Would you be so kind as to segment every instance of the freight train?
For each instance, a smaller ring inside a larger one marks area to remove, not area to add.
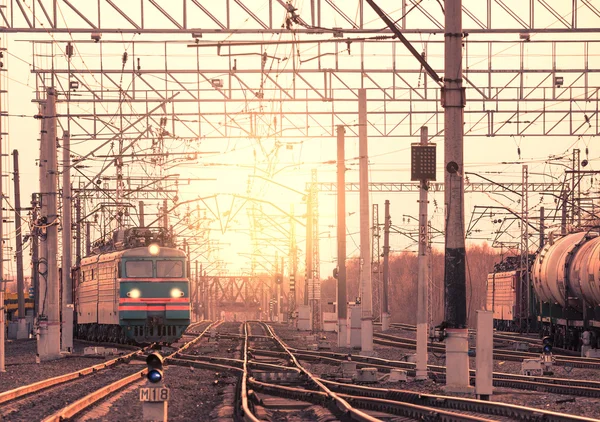
[[[131,228],[126,230],[115,232],[111,241],[98,246],[96,252],[82,259],[78,271],[75,292],[76,335],[80,338],[97,341],[125,342],[142,344],[155,342],[169,344],[178,339],[190,323],[190,294],[186,253],[174,247],[165,229]]]
[[[487,276],[487,309],[493,311],[495,328],[499,330],[520,331],[528,330],[540,332],[540,336],[551,336],[556,347],[573,350],[579,350],[584,356],[590,349],[600,349],[600,237],[597,232],[586,231],[568,234],[556,239],[552,236],[542,247],[539,252],[531,256],[525,268],[518,257],[511,257],[496,265],[493,272]]]

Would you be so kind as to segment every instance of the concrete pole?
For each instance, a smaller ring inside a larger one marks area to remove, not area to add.
[[[540,207],[540,225],[539,232],[540,236],[539,243],[539,249],[541,250],[543,247],[545,243],[545,211],[544,207]]]
[[[89,256],[91,252],[91,224],[90,222],[86,222],[86,235],[85,252],[85,256]]]
[[[76,231],[76,237],[75,235],[76,243],[76,260],[75,267],[79,268],[81,260],[81,248],[82,244],[81,239],[81,202],[79,196],[76,200],[76,225],[75,223]]]
[[[345,180],[345,127],[340,124],[337,128],[337,230],[337,241],[338,245],[337,256],[338,268],[337,291],[338,336],[338,347],[347,347],[347,341],[348,337],[347,328],[347,299],[346,276],[346,215]]]
[[[39,244],[38,229],[34,228],[31,233],[32,237],[32,259],[31,257],[32,265],[32,281],[34,293],[34,319],[36,319],[40,310],[39,303]],[[39,205],[37,201],[36,194],[32,194],[31,207],[32,205],[32,221],[37,221],[39,208]]]
[[[73,288],[71,275],[72,259],[72,206],[71,177],[70,172],[71,168],[70,153],[70,135],[68,131],[64,131],[62,139],[63,161],[62,184],[62,203],[63,207],[62,218],[62,300],[61,300],[63,320],[61,334],[62,346],[61,350],[67,352],[73,351]]]
[[[360,204],[360,244],[362,271],[362,276],[360,280],[361,312],[361,354],[369,355],[373,353],[372,288],[371,278],[372,274],[371,263],[370,233],[368,175],[368,151],[367,128],[367,102],[366,89],[360,88],[358,97],[359,109],[359,170]]]
[[[144,201],[139,201],[139,227],[142,228],[146,225],[145,224],[144,217],[145,217],[144,212]]]
[[[52,360],[60,358],[60,285],[57,260],[58,248],[57,181],[57,154],[56,123],[56,93],[54,88],[48,88],[42,123],[42,136],[40,160],[40,174],[41,208],[40,217],[42,230],[46,235],[40,237],[40,287],[39,291],[40,299],[39,333],[37,340],[37,362]]]
[[[463,150],[465,93],[462,84],[462,17],[461,12],[462,0],[445,0],[445,46],[444,87],[442,91],[442,104],[444,108],[444,152],[446,224],[445,263],[444,285],[446,294],[445,303],[445,318],[447,326],[446,353],[446,387],[449,392],[470,392],[469,377],[468,339],[466,315],[466,262],[464,219],[464,183]]]
[[[4,245],[3,240],[4,236],[3,223],[3,203],[0,207],[0,372],[5,372],[5,338],[6,326],[5,319],[6,317],[4,303],[4,293],[6,289],[6,284],[4,280]],[[5,195],[2,182],[3,170],[3,151],[2,144],[3,140],[1,136],[2,130],[2,126],[0,121],[0,201]]]
[[[416,380],[427,380],[427,366],[428,356],[427,352],[428,330],[428,264],[427,266],[428,252],[427,244],[428,240],[428,201],[427,180],[421,180],[420,185],[419,208],[419,234],[418,257],[418,283],[417,324],[417,345],[416,368]],[[425,146],[428,142],[428,127],[421,127],[420,140],[421,145]]]
[[[390,316],[388,299],[389,291],[389,252],[390,248],[389,243],[389,238],[391,222],[391,217],[389,211],[390,204],[389,200],[385,200],[384,221],[384,235],[383,258],[382,308],[382,331],[387,331],[390,326]]]
[[[17,339],[24,339],[28,337],[27,327],[26,323],[24,289],[23,254],[22,231],[23,220],[21,218],[21,208],[20,187],[19,166],[18,151],[13,149],[14,188],[15,196],[15,229],[17,282],[18,308],[18,322]]]

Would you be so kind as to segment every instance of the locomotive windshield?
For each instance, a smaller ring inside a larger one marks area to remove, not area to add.
[[[183,261],[161,260],[157,260],[156,265],[156,270],[157,272],[156,277],[163,277],[168,278],[183,277]]]
[[[144,277],[153,277],[153,268],[152,261],[142,261],[128,260],[125,264],[126,276],[131,278]]]

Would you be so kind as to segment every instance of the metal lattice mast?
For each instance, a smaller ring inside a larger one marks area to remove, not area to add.
[[[372,278],[373,300],[373,313],[374,319],[381,318],[381,295],[382,291],[381,287],[382,281],[380,259],[380,233],[378,209],[378,204],[372,204],[372,228],[371,251]]]
[[[528,209],[528,191],[527,187],[528,179],[528,166],[524,164],[522,168],[521,215],[521,228],[520,263],[521,275],[520,280],[521,284],[520,289],[520,301],[519,312],[520,328],[528,331],[529,326],[528,321],[530,313],[529,305],[530,301],[529,270],[528,272],[529,252],[529,232]]]
[[[290,210],[290,236],[288,266],[289,282],[288,301],[289,305],[288,310],[288,316],[292,315],[296,308],[296,283],[297,261],[296,231],[294,213],[294,205],[291,203]],[[288,321],[293,321],[290,317]]]
[[[312,283],[311,291],[312,301],[312,329],[317,332],[321,330],[321,294],[320,271],[319,240],[318,207],[317,171],[318,170],[312,168],[311,173],[311,203],[310,201],[312,225],[311,223],[312,233],[312,267],[310,272]]]

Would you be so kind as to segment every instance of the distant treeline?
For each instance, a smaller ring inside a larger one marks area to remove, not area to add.
[[[399,322],[415,324],[417,312],[417,278],[418,274],[417,257],[413,252],[390,254],[389,263],[390,285],[389,302],[393,322]],[[486,244],[470,246],[467,250],[466,275],[467,279],[466,295],[468,320],[469,326],[474,326],[476,322],[476,310],[484,309],[486,297],[486,282],[488,273],[492,272],[495,264],[501,260],[500,254]],[[443,251],[433,250],[428,261],[431,281],[430,304],[433,323],[438,324],[444,320],[444,258]],[[348,300],[352,301],[359,296],[359,260],[355,258],[347,261]],[[322,302],[325,310],[332,311],[332,306],[327,306],[326,303],[335,301],[336,291],[336,280],[330,277],[322,282]]]

